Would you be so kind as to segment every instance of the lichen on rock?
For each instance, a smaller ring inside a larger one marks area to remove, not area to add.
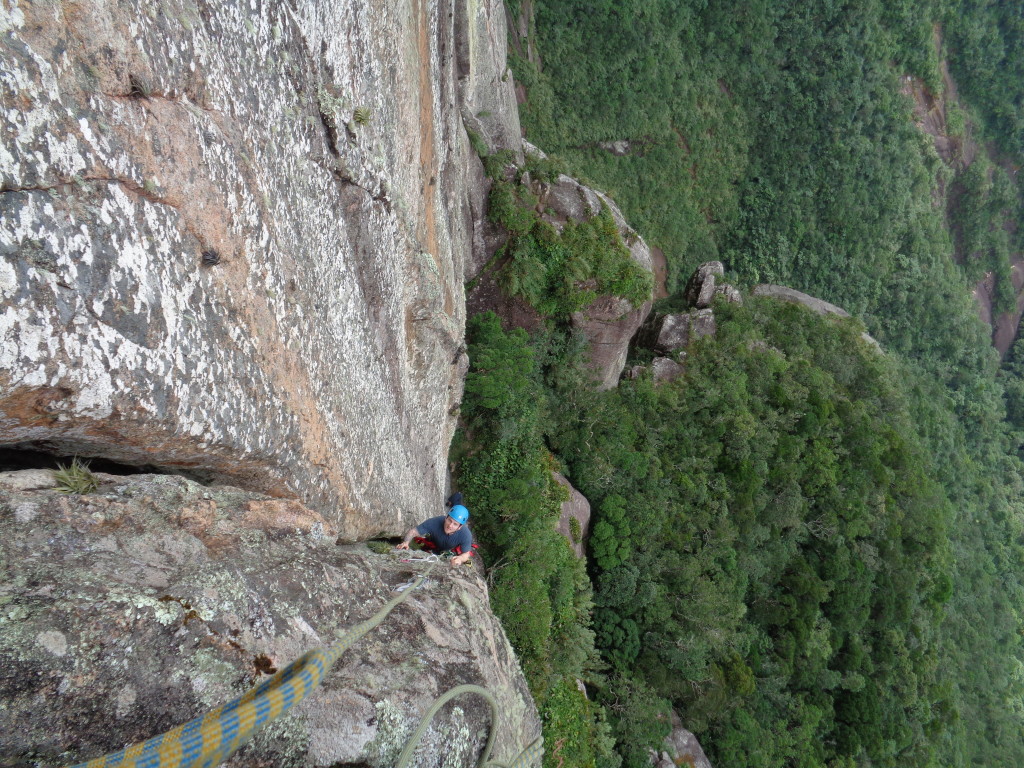
[[[180,471],[282,497],[298,498],[330,517],[349,541],[403,528],[443,495],[445,459],[462,390],[463,274],[473,238],[474,156],[462,123],[462,106],[482,115],[495,141],[518,132],[512,83],[495,76],[504,68],[504,8],[492,1],[456,6],[408,2],[393,7],[362,2],[255,4],[99,0],[91,4],[5,3],[0,10],[0,287],[0,445],[28,446]]]
[[[148,475],[121,477],[99,474],[98,493],[72,497],[51,489],[0,492],[0,701],[0,756],[51,766],[91,758],[161,733],[224,703],[313,648],[328,644],[340,633],[371,616],[420,571],[420,565],[312,535],[310,525],[292,525],[303,510],[293,505],[279,510],[279,519],[263,519],[260,547],[245,541],[253,523],[246,510],[275,500],[224,486],[207,487],[183,478]],[[516,659],[488,605],[486,584],[474,570],[442,566],[383,623],[344,654],[320,687],[290,714],[257,734],[229,765],[330,766],[340,764],[385,765],[437,696],[462,683],[482,684],[498,697],[503,717],[497,725],[496,759],[515,755],[539,734],[540,723]],[[426,736],[417,764],[430,768],[444,766],[453,748],[464,765],[480,752],[491,724],[488,708],[459,698],[442,709]],[[207,504],[209,526],[182,526],[196,504]],[[39,509],[32,521],[20,520],[12,510],[29,501]],[[307,522],[319,515],[304,509]]]

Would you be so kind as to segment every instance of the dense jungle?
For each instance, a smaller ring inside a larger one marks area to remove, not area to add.
[[[607,214],[559,233],[535,218],[526,187],[500,170],[507,158],[484,157],[493,179],[489,215],[508,232],[502,286],[544,316],[543,329],[527,333],[488,313],[469,319],[470,370],[453,460],[492,564],[492,602],[519,653],[544,720],[547,766],[642,767],[668,731],[671,708],[699,738],[714,766],[1018,766],[1024,764],[1024,346],[999,355],[972,291],[987,279],[993,315],[1014,311],[1013,262],[1020,259],[1024,146],[1024,5],[973,0],[743,2],[704,0],[509,0],[509,15],[525,33],[510,41],[526,136],[550,156],[527,161],[531,179],[551,178],[562,169],[609,193],[645,240],[665,253],[669,279],[655,312],[679,309],[686,277],[701,263],[720,259],[732,284],[780,283],[835,303],[854,315],[842,322],[767,298],[717,305],[718,333],[690,345],[682,378],[657,385],[647,375],[598,392],[588,378],[584,347],[568,320],[590,298],[566,288],[589,276],[600,289],[641,303],[652,285],[633,270]],[[584,563],[551,528],[565,494],[550,472],[561,471],[590,501],[594,514]],[[928,134],[915,114],[915,93],[941,105],[941,129]],[[861,341],[866,330],[884,350]]]

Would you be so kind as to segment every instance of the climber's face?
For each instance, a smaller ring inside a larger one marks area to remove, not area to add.
[[[444,530],[447,535],[451,535],[460,529],[463,526],[450,517],[446,517],[444,523]]]

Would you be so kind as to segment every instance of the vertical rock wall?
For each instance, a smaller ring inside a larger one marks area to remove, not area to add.
[[[463,270],[473,233],[474,163],[462,123],[462,97],[470,94],[475,106],[512,100],[512,80],[501,81],[505,48],[464,42],[487,32],[505,40],[501,4],[423,0],[331,2],[89,0],[31,3],[1,0],[0,24],[0,443],[172,468],[281,496],[297,495],[337,524],[345,539],[397,531],[441,500],[446,457],[465,370]],[[503,113],[492,133],[518,131],[517,121]]]

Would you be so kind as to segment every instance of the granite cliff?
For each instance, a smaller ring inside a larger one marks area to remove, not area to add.
[[[6,3],[0,11],[0,118],[4,139],[0,152],[0,444],[182,471],[281,497],[298,497],[331,520],[348,541],[400,528],[440,499],[465,368],[463,270],[471,251],[479,180],[462,116],[468,116],[493,146],[518,146],[519,130],[511,79],[506,75],[504,14],[499,3],[233,2],[100,2]]]

